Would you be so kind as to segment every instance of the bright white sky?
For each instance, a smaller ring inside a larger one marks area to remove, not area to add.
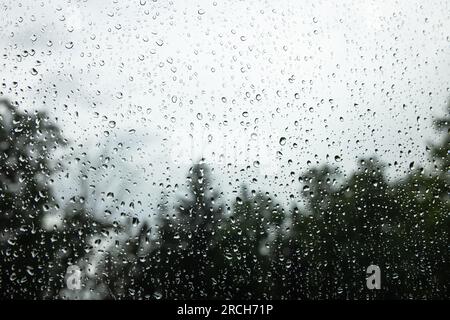
[[[242,183],[275,193],[284,204],[290,203],[289,195],[299,199],[298,175],[308,169],[308,162],[338,164],[348,171],[355,168],[357,156],[377,155],[387,162],[399,161],[397,173],[405,173],[411,161],[422,162],[426,159],[425,144],[436,137],[430,125],[434,116],[442,115],[449,94],[450,56],[450,1],[317,1],[151,1],[28,1],[4,1],[0,6],[1,79],[3,95],[22,102],[24,108],[45,108],[60,125],[74,150],[66,159],[85,153],[92,162],[89,183],[96,185],[94,201],[99,208],[108,206],[108,199],[100,202],[101,192],[121,193],[136,205],[133,214],[151,214],[162,192],[173,193],[182,182],[192,160],[203,155],[215,169],[216,183],[231,198]],[[69,178],[58,177],[56,184],[62,195],[74,194],[79,174],[73,170]],[[103,167],[102,153],[116,167]]]

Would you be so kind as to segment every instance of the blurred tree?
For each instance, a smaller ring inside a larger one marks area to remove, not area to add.
[[[284,243],[286,259],[291,270],[287,269],[285,298],[327,298],[328,293],[337,292],[336,275],[340,271],[335,269],[340,251],[337,232],[342,226],[342,220],[338,218],[338,209],[334,205],[335,199],[339,193],[335,185],[339,175],[337,169],[327,166],[310,169],[298,179],[303,184],[301,193],[307,204],[304,210],[294,209],[291,220],[291,233]]]
[[[118,234],[115,247],[108,250],[103,268],[103,281],[106,285],[108,290],[108,297],[114,299],[150,299],[154,297],[155,293],[154,282],[152,268],[154,263],[151,259],[153,255],[149,255],[151,242],[151,230],[147,222],[141,224],[137,233],[132,230],[135,224],[130,221]],[[119,244],[124,241],[124,245]]]
[[[450,194],[449,181],[450,163],[450,119],[448,113],[445,117],[437,119],[435,123],[436,130],[445,134],[440,143],[434,144],[430,151],[430,160],[432,167],[431,171],[426,168],[426,164],[422,167],[417,164],[411,163],[411,172],[397,183],[395,185],[395,193],[391,196],[401,204],[401,218],[398,222],[397,228],[398,240],[402,242],[403,249],[399,256],[402,260],[401,266],[400,279],[404,287],[399,295],[404,298],[439,298],[448,297],[450,278],[450,254],[449,250],[450,242]],[[450,112],[450,103],[446,109]]]
[[[42,228],[42,220],[46,211],[53,207],[55,203],[51,191],[51,181],[50,176],[54,170],[50,160],[52,151],[65,144],[56,125],[42,112],[34,112],[20,111],[17,105],[5,100],[0,100],[0,289],[0,299],[16,298],[25,299],[35,299],[43,297],[54,286],[51,275],[54,266],[53,262],[55,243],[51,233]]]
[[[159,220],[159,247],[154,253],[154,258],[157,263],[155,272],[158,278],[157,289],[157,294],[164,298],[176,298],[180,299],[187,298],[201,299],[215,297],[215,289],[217,282],[215,252],[217,246],[215,234],[218,229],[224,209],[220,204],[219,194],[212,186],[209,169],[202,160],[191,168],[187,180],[188,193],[178,199],[176,208],[173,217],[164,217]]]
[[[220,263],[220,284],[222,292],[220,298],[249,299],[257,299],[270,298],[275,276],[272,275],[270,260],[271,255],[276,251],[278,230],[283,220],[283,213],[281,208],[273,203],[272,199],[268,195],[253,192],[249,195],[244,185],[240,194],[236,199],[232,207],[232,215],[225,219],[217,238],[220,257],[216,258]]]
[[[288,276],[289,287],[286,291],[290,298],[329,299],[404,298],[430,298],[443,297],[448,285],[448,248],[449,212],[446,176],[442,175],[424,174],[423,167],[395,183],[389,183],[384,175],[385,165],[374,158],[359,160],[358,169],[345,180],[336,175],[337,171],[326,166],[311,170],[302,177],[304,195],[308,204],[307,214],[294,213],[292,220],[292,232],[290,238],[284,244],[288,249],[287,259],[294,264],[293,268],[296,272]],[[371,291],[366,288],[365,277],[366,268],[373,264],[380,266],[382,272],[382,289]]]
[[[110,143],[105,142],[104,149],[97,154],[83,154],[73,157],[79,168],[73,168],[75,180],[69,184],[76,188],[75,195],[70,197],[59,214],[63,218],[60,224],[55,230],[55,235],[57,251],[56,260],[57,269],[55,275],[59,282],[55,287],[57,296],[64,299],[95,299],[108,298],[117,299],[129,297],[133,293],[131,288],[124,283],[130,283],[132,271],[131,266],[135,266],[139,235],[136,231],[139,220],[126,212],[124,194],[126,189],[122,180],[115,191],[112,186],[114,181],[107,175],[96,171],[100,168],[116,168],[115,161],[111,159],[112,149]],[[79,267],[83,277],[81,290],[68,290],[65,280],[66,270],[71,266]],[[61,199],[66,201],[66,195],[62,195]],[[130,209],[134,204],[130,203]]]
[[[106,295],[100,289],[103,284],[98,276],[94,279],[90,279],[89,274],[90,269],[102,269],[100,256],[103,255],[106,249],[96,250],[103,242],[107,242],[115,238],[113,231],[117,233],[120,228],[117,224],[109,223],[105,219],[101,219],[99,212],[95,211],[90,204],[93,197],[85,180],[81,178],[80,189],[80,194],[70,198],[62,213],[63,218],[60,226],[54,230],[53,239],[55,243],[55,251],[54,260],[55,266],[53,274],[56,280],[53,287],[55,291],[52,296],[71,299],[76,298],[89,298],[89,292],[94,292],[96,288],[99,289],[95,293],[102,297]],[[68,290],[64,281],[69,266],[75,266],[79,267],[83,275],[81,292]],[[85,168],[80,171],[80,176],[87,176]],[[105,244],[107,249],[110,244]],[[93,264],[94,260],[100,260]]]
[[[325,165],[310,169],[301,176],[303,207],[294,206],[289,213],[268,193],[248,191],[245,185],[230,207],[231,214],[225,214],[220,192],[212,185],[210,169],[201,161],[190,169],[187,179],[187,191],[172,207],[166,198],[159,206],[156,221],[141,221],[124,213],[125,222],[103,220],[97,209],[87,203],[92,196],[91,186],[82,183],[80,194],[72,197],[62,210],[52,196],[50,175],[56,170],[51,166],[51,152],[65,143],[57,127],[42,112],[26,113],[7,101],[1,101],[0,113],[0,299],[19,298],[72,298],[71,293],[64,289],[64,277],[68,265],[80,265],[86,276],[85,291],[96,292],[100,298],[125,299],[209,299],[213,298],[254,299],[325,299],[448,298],[450,278],[449,239],[450,225],[449,208],[450,132],[448,115],[435,122],[436,128],[446,133],[444,139],[430,148],[430,163],[419,164],[411,163],[409,172],[393,182],[387,178],[385,164],[376,158],[363,158],[358,161],[356,171],[344,176],[338,168]],[[382,290],[366,289],[366,268],[372,264],[380,266],[382,273]],[[46,213],[56,209],[63,222],[49,231],[42,227]],[[87,269],[93,270],[89,276]]]

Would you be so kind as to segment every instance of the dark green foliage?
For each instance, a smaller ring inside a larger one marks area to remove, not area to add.
[[[210,170],[203,161],[193,166],[188,173],[185,194],[178,194],[174,202],[165,198],[158,207],[155,219],[135,224],[130,217],[123,223],[107,223],[88,205],[89,187],[84,185],[82,194],[76,195],[62,211],[53,199],[50,181],[53,171],[50,160],[52,151],[64,143],[57,128],[44,113],[26,114],[7,102],[0,111],[0,298],[65,298],[64,277],[67,266],[75,264],[86,268],[94,264],[97,270],[91,281],[96,282],[90,288],[101,293],[101,297],[115,299],[252,299],[448,299],[450,278],[449,237],[450,228],[449,183],[449,117],[436,121],[436,129],[446,137],[430,148],[430,162],[412,166],[409,173],[397,180],[389,180],[386,175],[386,164],[374,157],[365,156],[359,160],[355,172],[345,175],[337,168],[326,165],[312,168],[300,176],[299,197],[307,204],[287,210],[278,204],[275,196],[243,186],[230,205],[225,205],[226,199],[214,186]],[[366,268],[372,264],[380,266],[382,273],[382,289],[372,291],[366,288]],[[61,210],[62,224],[49,231],[42,227],[45,214],[51,207]],[[94,250],[92,242],[111,241],[105,250]]]
[[[46,114],[41,112],[34,112],[30,113],[19,111],[17,107],[3,99],[0,103],[0,277],[0,298],[5,299],[11,298],[32,299],[42,297],[53,286],[51,274],[55,249],[55,244],[50,233],[42,229],[42,221],[45,211],[52,207],[53,199],[51,194],[50,175],[53,171],[49,159],[52,151],[63,143],[59,130],[48,118]]]
[[[217,247],[217,233],[223,209],[217,202],[219,196],[212,187],[207,166],[200,163],[192,167],[187,178],[188,193],[179,198],[174,215],[160,219],[159,228],[159,238],[160,246],[154,253],[155,270],[158,280],[157,289],[163,298],[189,298],[193,296],[200,298],[215,297],[214,287],[217,280],[214,276],[218,261],[215,259]]]

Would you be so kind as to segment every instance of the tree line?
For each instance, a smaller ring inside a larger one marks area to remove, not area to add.
[[[60,299],[83,298],[118,299],[448,299],[450,282],[449,235],[450,229],[449,204],[450,138],[449,113],[434,122],[441,141],[429,148],[429,162],[414,164],[404,176],[394,181],[385,177],[388,165],[378,158],[365,155],[358,160],[357,169],[349,175],[342,175],[340,169],[326,164],[309,169],[298,177],[299,194],[307,205],[284,208],[270,192],[252,190],[244,184],[233,201],[225,203],[223,195],[213,185],[212,169],[203,160],[191,167],[187,175],[187,192],[177,198],[174,205],[165,197],[157,207],[156,220],[135,221],[130,217],[121,222],[108,220],[88,207],[85,194],[76,195],[67,204],[61,205],[55,195],[53,173],[63,169],[62,164],[50,161],[52,153],[68,144],[58,127],[45,112],[22,112],[16,103],[4,99],[0,104],[0,299]],[[379,266],[382,272],[381,290],[369,290],[366,286],[366,268],[373,264]],[[80,290],[67,289],[67,270],[70,265],[79,266],[82,276]],[[43,226],[51,210],[58,210],[62,223],[50,229]]]

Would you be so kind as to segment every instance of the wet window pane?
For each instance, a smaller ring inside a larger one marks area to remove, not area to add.
[[[59,1],[3,1],[0,10],[0,299],[448,299],[450,290],[449,218],[450,10],[448,1],[228,1]]]

